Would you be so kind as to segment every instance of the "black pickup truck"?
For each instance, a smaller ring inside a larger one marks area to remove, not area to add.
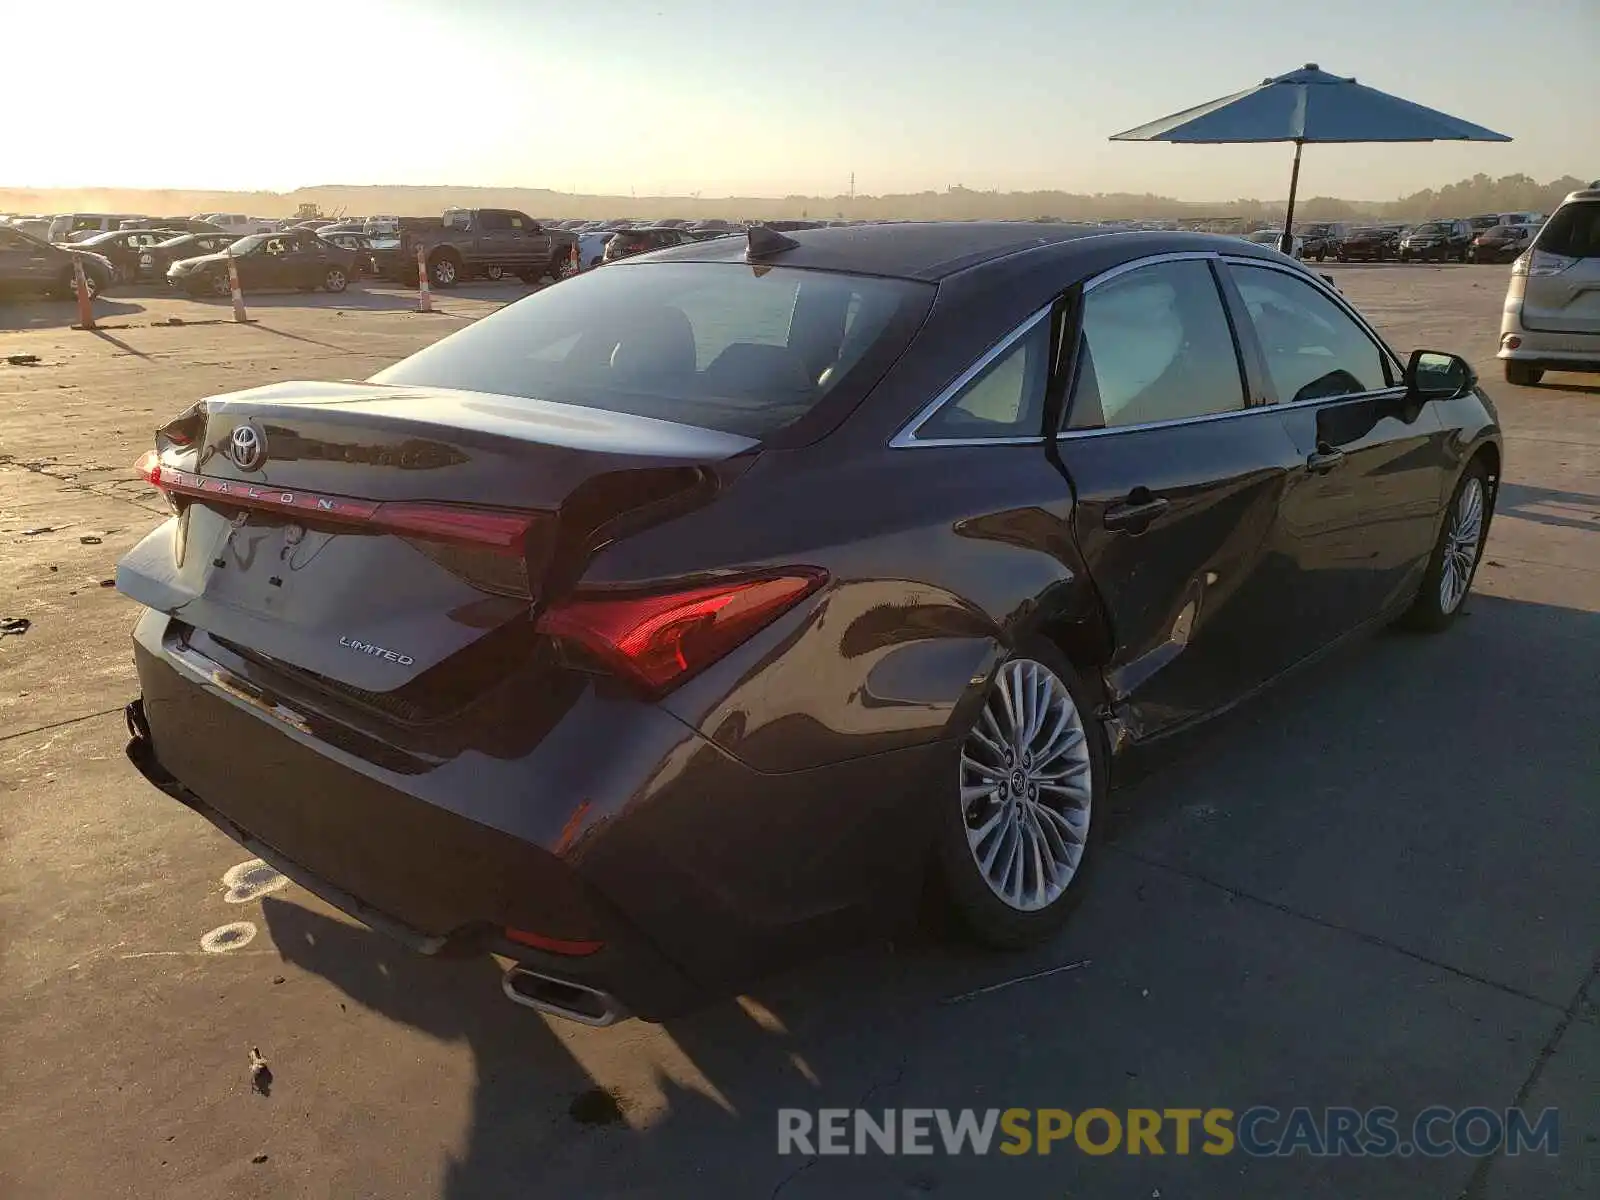
[[[570,273],[576,235],[565,229],[543,226],[519,210],[483,209],[447,209],[440,219],[399,217],[393,235],[373,241],[372,254],[380,275],[416,285],[418,248],[425,250],[429,282],[433,287],[450,288],[474,276],[495,280],[512,273],[533,284],[547,275],[556,280]]]

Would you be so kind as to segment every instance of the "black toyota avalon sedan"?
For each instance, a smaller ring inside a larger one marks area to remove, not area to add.
[[[173,514],[118,564],[117,586],[145,607],[133,637],[141,697],[129,706],[130,757],[151,782],[338,907],[418,948],[504,955],[512,1000],[591,1023],[678,1012],[784,962],[900,920],[932,889],[982,943],[1017,948],[1051,936],[1080,899],[1121,757],[1230,705],[1341,639],[1387,621],[1439,631],[1460,613],[1489,527],[1502,461],[1496,414],[1464,361],[1443,352],[1398,357],[1330,285],[1284,256],[1225,237],[1010,224],[908,224],[748,234],[627,259],[516,302],[363,382],[280,383],[203,400],[162,427],[140,467]]]

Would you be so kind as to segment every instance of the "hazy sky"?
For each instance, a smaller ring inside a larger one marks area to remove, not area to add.
[[[1109,144],[1108,135],[1311,62],[1512,135],[1513,143],[1309,148],[1300,193],[1383,199],[1475,173],[1600,176],[1600,0],[1347,0],[1339,4],[1258,0],[384,0],[284,0],[232,6],[209,0],[75,0],[70,5],[19,4],[7,14],[0,185],[290,189],[324,183],[484,184],[623,194],[839,194],[854,170],[861,193],[966,187],[1156,192],[1190,200],[1286,195],[1290,148]]]

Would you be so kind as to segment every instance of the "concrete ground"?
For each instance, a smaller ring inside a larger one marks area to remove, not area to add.
[[[1504,386],[1493,358],[1505,268],[1345,267],[1329,271],[1398,346],[1456,349],[1475,362],[1501,409],[1508,449],[1498,517],[1464,620],[1435,639],[1387,633],[1359,643],[1187,740],[1119,796],[1119,818],[1084,907],[1052,946],[1014,958],[983,955],[921,932],[809,965],[686,1019],[597,1030],[546,1019],[504,1001],[493,962],[439,963],[413,957],[267,874],[236,871],[250,856],[141,781],[124,760],[121,706],[135,692],[127,636],[134,608],[107,585],[118,557],[161,518],[129,469],[158,420],[213,392],[295,377],[361,377],[522,292],[509,286],[462,289],[426,317],[398,290],[252,299],[253,325],[232,325],[225,305],[139,295],[103,300],[100,334],[69,330],[70,304],[0,306],[0,616],[30,620],[27,632],[0,638],[1,1195],[9,1197],[724,1197],[1061,1196],[1570,1198],[1600,1190],[1600,871],[1600,378],[1553,375],[1537,390]],[[1561,1109],[1560,1156],[1339,1159],[1113,1155],[1091,1158],[1064,1142],[1049,1157],[778,1157],[777,1108],[1245,1107],[1393,1106],[1408,1118],[1429,1104]],[[271,1065],[270,1095],[251,1089],[251,1049]],[[984,988],[1073,962],[1083,966],[987,992]]]

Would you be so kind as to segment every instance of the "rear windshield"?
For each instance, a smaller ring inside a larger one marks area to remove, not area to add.
[[[762,439],[798,421],[831,394],[853,403],[903,349],[931,304],[933,287],[909,281],[740,264],[648,263],[620,264],[570,279],[508,306],[373,377],[374,382],[444,387],[559,402],[669,420]]]
[[[1563,205],[1546,223],[1536,239],[1535,248],[1541,251],[1572,257],[1600,257],[1600,201],[1581,201]]]

